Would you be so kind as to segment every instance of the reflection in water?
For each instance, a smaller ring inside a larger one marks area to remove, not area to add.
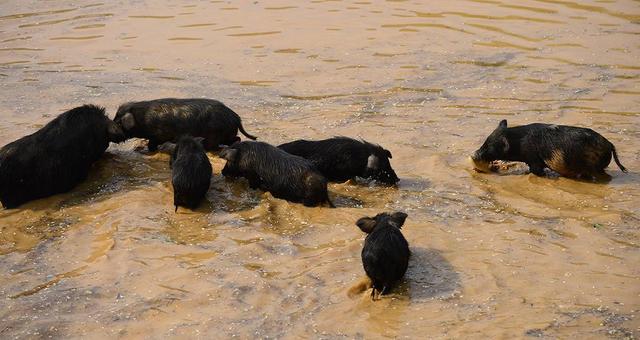
[[[418,2],[412,1],[314,1],[302,5],[289,1],[279,3],[211,1],[188,4],[139,3],[3,2],[0,6],[1,145],[33,132],[59,113],[86,102],[105,106],[111,118],[122,102],[163,97],[204,97],[220,99],[242,116],[244,127],[269,143],[345,135],[377,142],[392,151],[391,163],[401,178],[397,187],[384,187],[358,179],[328,186],[337,209],[307,208],[249,188],[247,181],[226,179],[220,173],[225,161],[210,153],[214,172],[207,198],[198,209],[174,212],[168,154],[141,152],[138,139],[112,146],[83,183],[68,193],[28,203],[17,210],[0,210],[1,337],[120,337],[187,338],[210,337],[375,338],[382,337],[507,338],[530,336],[569,338],[589,336],[639,337],[640,276],[636,265],[640,260],[638,146],[639,71],[637,35],[640,11],[632,0],[584,2],[559,0]],[[475,173],[466,160],[505,115],[513,125],[544,122],[592,127],[614,143],[628,175],[610,166],[608,183],[537,177],[520,170],[503,175]],[[363,275],[360,253],[364,236],[354,223],[358,218],[401,209],[410,215],[403,230],[413,252],[406,278],[393,293],[373,303],[365,292],[352,299],[346,293]]]

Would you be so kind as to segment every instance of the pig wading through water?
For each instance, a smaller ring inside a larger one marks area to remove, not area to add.
[[[371,280],[373,289],[371,294],[371,298],[375,300],[377,291],[381,295],[388,293],[405,274],[407,270],[410,252],[407,240],[405,239],[400,230],[408,215],[400,211],[392,214],[386,213],[379,214],[374,217],[364,217],[359,219],[356,224],[362,231],[368,234],[365,240],[361,255],[364,268],[367,275]]]
[[[319,173],[308,160],[285,152],[267,143],[246,141],[236,143],[222,150],[218,156],[228,161],[222,171],[223,176],[236,177],[243,177],[248,180],[251,188],[259,188],[265,191],[269,191],[275,197],[298,203],[302,203],[306,206],[314,206],[321,205],[326,201],[331,208],[333,205],[328,196],[326,178]]]
[[[212,167],[204,149],[202,145],[203,137],[182,136],[179,140],[175,147],[171,156],[170,163],[172,170],[172,182],[174,193],[174,202],[176,213],[179,205],[194,210],[205,196],[209,188],[212,172]]]
[[[91,165],[101,157],[111,142],[119,143],[126,139],[119,126],[107,117],[103,108],[91,105],[84,105],[63,113],[36,132],[8,144],[0,149],[0,200],[5,208],[14,208],[28,201],[68,191],[87,177]]]
[[[610,163],[612,156],[621,171],[626,172],[625,168],[619,161],[614,145],[605,138],[591,129],[570,126],[543,124],[538,123],[508,128],[506,120],[502,120],[498,126],[474,154],[472,159],[477,170],[486,172],[490,171],[490,163],[496,160],[518,161],[527,163],[532,173],[539,176],[545,176],[544,168],[548,168],[563,176],[568,177],[590,179],[608,177],[604,170]]]
[[[360,141],[346,137],[335,137],[328,139],[317,141],[299,140],[283,144],[278,147],[288,153],[302,157],[311,161],[314,165],[330,182],[343,182],[356,177],[372,179],[388,185],[392,185],[400,181],[388,160],[392,157],[391,152],[379,146],[364,141]]]
[[[128,138],[136,137],[148,139],[148,151],[156,151],[158,145],[168,142],[176,142],[182,135],[190,135],[196,137],[203,137],[205,150],[217,150],[220,144],[230,145],[241,139],[237,135],[238,130],[248,138],[255,140],[254,136],[248,134],[243,128],[240,117],[233,111],[222,103],[211,99],[184,99],[167,98],[155,100],[125,103],[118,108],[114,121],[120,125]]]

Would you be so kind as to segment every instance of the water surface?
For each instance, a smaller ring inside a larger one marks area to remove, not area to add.
[[[166,97],[203,97],[219,99],[241,114],[246,130],[273,144],[298,139],[349,135],[382,144],[393,152],[392,163],[401,180],[397,189],[356,183],[332,184],[329,189],[338,209],[306,208],[248,188],[248,183],[227,181],[219,174],[224,162],[210,154],[215,172],[206,202],[195,212],[173,212],[168,155],[138,153],[139,140],[111,146],[84,183],[71,192],[30,203],[16,210],[0,210],[0,336],[5,337],[203,337],[408,338],[619,337],[640,336],[640,184],[640,5],[632,0],[596,1],[527,0],[523,1],[319,1],[138,2],[4,1],[0,7],[0,146],[34,131],[63,111],[87,102],[103,105],[112,117],[121,102]],[[615,144],[628,175],[610,166],[611,183],[599,184],[526,175],[502,176],[474,173],[466,159],[503,118],[513,125],[540,122],[586,126],[598,131]],[[414,254],[404,282],[390,296],[372,303],[366,293],[350,299],[346,291],[364,276],[359,256],[364,236],[354,224],[359,217],[398,209],[410,214],[403,230]]]

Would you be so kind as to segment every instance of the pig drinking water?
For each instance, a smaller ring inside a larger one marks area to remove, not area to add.
[[[167,98],[154,100],[126,103],[120,106],[114,119],[123,129],[128,138],[136,137],[149,139],[148,147],[149,151],[156,151],[158,145],[169,141],[176,142],[182,135],[190,135],[196,137],[203,137],[205,150],[216,150],[220,144],[229,145],[240,140],[237,136],[238,129],[243,135],[251,139],[257,139],[245,131],[240,118],[236,113],[219,101],[208,99],[186,99]]]
[[[548,168],[561,175],[567,177],[591,179],[607,176],[604,170],[610,163],[612,156],[618,166],[622,171],[626,172],[625,167],[620,163],[614,145],[604,137],[591,129],[570,126],[543,124],[537,123],[514,127],[507,127],[507,120],[502,120],[496,128],[472,157],[476,170],[488,172],[492,161],[498,160],[515,161],[525,162],[533,174],[540,176],[546,175],[544,169]]]
[[[111,142],[123,142],[125,137],[120,127],[107,117],[103,108],[91,105],[85,105],[70,110],[61,114],[36,132],[6,145],[0,149],[0,200],[5,208],[14,208],[28,201],[68,191],[87,177],[91,165],[100,158]]]
[[[381,295],[387,294],[404,275],[408,267],[410,252],[407,240],[405,239],[400,230],[408,215],[400,211],[392,214],[384,213],[379,214],[374,217],[364,217],[359,219],[356,224],[362,231],[368,234],[365,240],[361,255],[364,268],[367,275],[371,280],[373,289],[371,294],[371,298],[375,300],[377,291]]]
[[[315,166],[330,182],[344,182],[355,177],[359,177],[375,180],[385,184],[392,185],[398,182],[399,180],[389,161],[392,157],[391,152],[378,145],[345,137],[336,137],[317,141],[299,140],[280,145],[279,148],[291,154],[310,160]]]
[[[176,213],[179,205],[194,210],[205,196],[209,188],[212,171],[212,167],[204,149],[202,145],[202,137],[183,136],[179,140],[175,147],[171,156],[170,163],[172,170],[172,183],[174,191],[174,204]]]
[[[274,197],[284,199],[289,201],[302,203],[306,206],[317,206],[326,202],[329,206],[334,207],[328,196],[326,178],[315,169],[309,160],[286,153],[286,152],[266,143],[258,142],[242,141],[220,151],[220,157],[228,161],[222,171],[223,176],[236,177],[243,177],[248,180],[251,188],[259,188],[272,193]]]

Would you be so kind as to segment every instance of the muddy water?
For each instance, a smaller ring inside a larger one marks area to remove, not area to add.
[[[214,174],[206,202],[195,212],[173,212],[167,155],[138,153],[139,140],[111,146],[84,183],[70,193],[32,202],[16,210],[0,210],[0,337],[165,337],[408,338],[617,337],[640,336],[640,138],[640,7],[637,1],[567,1],[563,0],[493,1],[317,1],[104,2],[41,1],[7,1],[0,3],[0,146],[34,131],[61,112],[83,103],[104,104],[111,116],[123,101],[168,97],[206,97],[220,99],[242,115],[247,130],[272,143],[340,135],[360,137],[382,144],[393,152],[392,163],[401,179],[397,189],[359,183],[332,184],[329,189],[338,209],[306,208],[248,188],[248,183],[227,181],[219,174],[224,163],[213,155]],[[502,118],[515,125],[538,121],[593,127],[614,143],[629,174],[610,166],[611,182],[602,184],[521,175],[503,176],[474,173],[466,158]],[[403,230],[414,252],[405,281],[390,296],[372,303],[366,293],[350,299],[345,292],[364,276],[359,256],[364,236],[353,223],[360,217],[398,209],[410,214]]]

